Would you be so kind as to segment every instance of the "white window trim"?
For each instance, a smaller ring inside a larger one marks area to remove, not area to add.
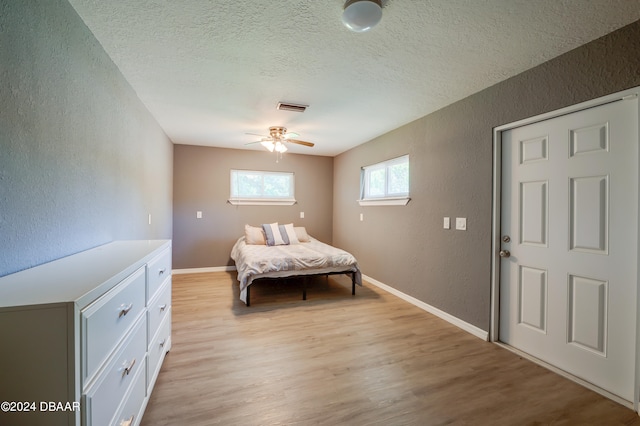
[[[295,174],[292,172],[280,172],[256,170],[252,170],[230,169],[230,181],[229,185],[230,191],[230,197],[227,201],[229,204],[246,206],[244,205],[272,206],[293,205],[297,203],[297,199],[290,197],[279,197],[269,198],[267,197],[257,198],[235,197],[231,196],[233,189],[233,176],[234,172],[252,172],[262,174],[268,174],[291,175],[291,194],[295,195]]]
[[[293,205],[297,203],[297,200],[293,199],[261,199],[239,198],[230,198],[227,203],[234,205],[263,205],[261,206],[270,205],[276,206],[279,205]]]
[[[382,168],[386,168],[392,165],[403,161],[406,156],[407,161],[409,161],[409,155],[407,154],[397,157],[367,166],[361,168],[361,198],[357,200],[360,206],[380,206],[403,205],[407,205],[411,199],[408,192],[406,195],[392,195],[385,197],[376,197],[366,198],[364,194],[367,176],[366,171],[369,170],[373,170]]]
[[[402,205],[407,205],[411,198],[409,197],[389,197],[387,198],[380,198],[372,199],[374,198],[366,199],[361,199],[357,200],[360,206],[379,206]]]

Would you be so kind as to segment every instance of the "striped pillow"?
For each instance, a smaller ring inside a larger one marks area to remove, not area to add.
[[[299,244],[300,242],[295,231],[293,224],[287,224],[285,225],[279,225],[280,231],[281,234],[284,240],[288,241],[287,244]]]
[[[262,226],[265,233],[266,239],[267,246],[284,245],[289,244],[283,239],[278,222],[270,224],[263,224]]]

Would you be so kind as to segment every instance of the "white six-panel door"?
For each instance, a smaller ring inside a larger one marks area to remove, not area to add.
[[[502,132],[501,254],[499,294],[499,340],[599,387],[627,401],[634,401],[636,338],[638,206],[638,118],[637,101],[622,100]]]

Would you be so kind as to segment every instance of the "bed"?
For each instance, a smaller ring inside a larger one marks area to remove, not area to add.
[[[306,230],[301,227],[295,227],[288,225],[269,224],[262,227],[245,226],[245,235],[239,238],[234,245],[231,252],[231,257],[236,265],[240,290],[240,298],[246,305],[250,307],[250,286],[255,280],[267,278],[303,277],[303,300],[306,300],[306,278],[320,275],[347,274],[351,276],[352,286],[352,294],[355,294],[355,285],[362,285],[361,273],[355,257],[348,252],[324,243],[306,234]],[[269,230],[281,229],[281,239],[277,240],[277,235],[269,241]]]

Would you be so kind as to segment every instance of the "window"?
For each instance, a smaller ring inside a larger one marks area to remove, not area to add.
[[[293,205],[296,201],[294,197],[294,174],[289,172],[275,172],[261,171],[239,170],[231,170],[230,177],[230,203],[236,205]]]
[[[409,196],[409,155],[396,158],[362,168],[361,175],[361,197],[359,201],[360,205],[406,205],[410,199]]]

